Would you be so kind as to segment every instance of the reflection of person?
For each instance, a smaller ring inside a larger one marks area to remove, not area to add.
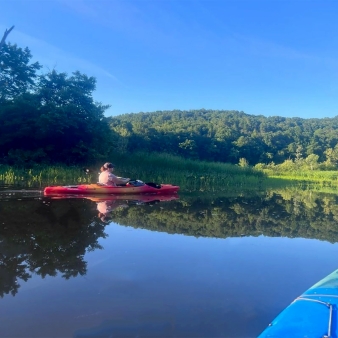
[[[112,219],[110,213],[115,209],[119,207],[128,207],[128,205],[126,204],[122,204],[115,200],[105,200],[107,201],[102,201],[97,203],[98,217],[102,220],[100,221],[106,222]]]
[[[101,172],[99,175],[99,182],[100,184],[116,186],[117,185],[125,184],[125,183],[129,182],[130,178],[124,178],[115,176],[112,172],[114,170],[114,166],[112,163],[108,162],[101,167]]]

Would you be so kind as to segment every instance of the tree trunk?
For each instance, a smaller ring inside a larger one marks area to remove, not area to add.
[[[5,41],[10,32],[13,30],[14,26],[13,26],[8,30],[6,29],[2,38],[0,42],[0,49],[1,51],[2,47],[5,43]]]

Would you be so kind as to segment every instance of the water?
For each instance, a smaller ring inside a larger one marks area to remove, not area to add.
[[[320,194],[304,191],[271,191],[254,194],[233,194],[229,196],[182,196],[167,201],[153,200],[149,197],[139,200],[134,198],[103,201],[99,196],[88,199],[81,198],[57,199],[46,198],[38,191],[21,192],[7,189],[0,193],[0,300],[0,337],[256,337],[280,311],[306,289],[337,268],[338,211],[336,195]]]

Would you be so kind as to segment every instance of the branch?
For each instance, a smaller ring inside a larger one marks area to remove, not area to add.
[[[6,29],[2,38],[0,42],[0,51],[2,47],[5,43],[5,41],[10,32],[14,29],[14,26],[13,26],[8,30]]]

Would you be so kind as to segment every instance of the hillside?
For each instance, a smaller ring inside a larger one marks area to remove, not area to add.
[[[109,125],[116,134],[115,144],[119,150],[129,152],[141,150],[171,153],[189,158],[202,160],[234,163],[238,163],[240,158],[245,158],[252,165],[273,162],[278,164],[288,159],[305,158],[312,154],[317,155],[320,163],[330,158],[334,162],[338,154],[337,144],[338,138],[338,117],[317,119],[287,118],[276,116],[269,117],[249,115],[239,111],[213,110],[198,110],[182,111],[178,110],[170,111],[160,111],[149,113],[132,113],[108,118]]]

